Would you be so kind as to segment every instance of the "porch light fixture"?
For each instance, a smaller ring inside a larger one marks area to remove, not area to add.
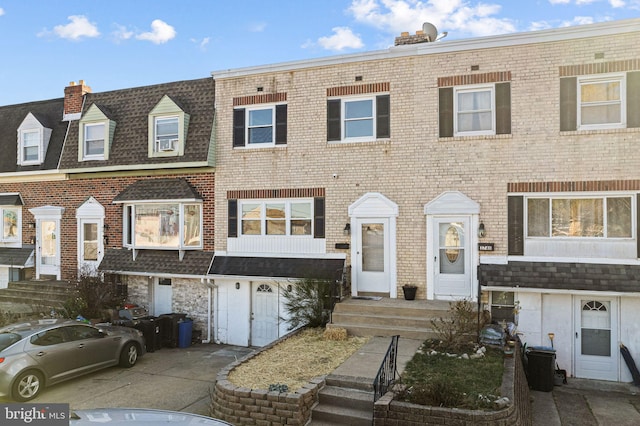
[[[478,237],[482,238],[485,237],[486,233],[485,226],[483,222],[481,221],[479,225],[478,232]]]
[[[238,289],[240,289],[240,283],[238,282],[235,283],[235,288]]]
[[[35,222],[29,222],[28,224],[28,228],[33,229],[35,229]]]
[[[351,228],[350,223],[346,223],[346,224],[343,230],[343,234],[346,236],[349,236],[351,233]]]

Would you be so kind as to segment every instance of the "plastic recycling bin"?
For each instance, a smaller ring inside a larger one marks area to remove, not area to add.
[[[192,326],[193,322],[190,318],[186,318],[178,323],[178,348],[186,348],[191,346],[192,336]]]
[[[555,364],[556,355],[555,350],[546,348],[542,349],[533,347],[526,352],[527,358],[527,376],[530,387],[534,390],[546,392],[552,391],[554,386]]]
[[[163,347],[175,348],[178,344],[179,332],[178,324],[186,318],[186,314],[178,313],[171,313],[169,314],[163,314],[157,317],[160,327],[161,343]]]

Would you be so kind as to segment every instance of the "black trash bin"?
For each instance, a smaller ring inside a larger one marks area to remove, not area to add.
[[[548,348],[537,348],[533,347],[526,351],[527,361],[527,377],[530,387],[534,390],[546,392],[552,391],[554,386],[555,362],[556,357],[555,350]]]
[[[145,345],[147,352],[153,352],[161,348],[161,340],[159,324],[156,317],[149,317],[138,320],[134,327],[142,332],[145,339]]]
[[[187,315],[180,313],[172,313],[168,314],[162,314],[156,318],[159,322],[162,347],[176,348],[178,346],[179,338],[179,323],[183,321]]]

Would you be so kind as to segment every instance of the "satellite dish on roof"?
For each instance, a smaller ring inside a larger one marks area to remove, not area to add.
[[[435,41],[438,35],[437,29],[433,24],[426,22],[423,25],[423,30],[424,34],[428,37],[429,42],[431,42]]]

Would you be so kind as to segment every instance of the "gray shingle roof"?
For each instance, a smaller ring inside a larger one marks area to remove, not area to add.
[[[105,92],[87,94],[84,103],[83,114],[94,104],[107,113],[110,119],[116,122],[115,132],[109,153],[109,159],[84,162],[78,162],[78,143],[79,121],[72,121],[59,168],[64,169],[91,168],[153,164],[163,164],[207,161],[214,119],[214,82],[212,78],[191,80]],[[148,116],[164,95],[168,96],[190,116],[184,156],[154,158],[148,158]]]
[[[0,173],[48,170],[56,169],[67,128],[67,123],[62,121],[63,115],[63,98],[0,107],[0,153]],[[48,147],[43,164],[39,165],[21,166],[17,165],[18,145],[17,130],[30,112],[44,127],[52,129]]]
[[[336,281],[341,280],[344,268],[345,259],[311,258],[254,257],[231,256],[215,256],[209,274],[224,276],[246,276],[284,278],[315,278]]]
[[[181,275],[188,276],[206,276],[213,257],[213,252],[203,251],[186,251],[182,260],[179,260],[179,251],[155,250],[138,250],[135,261],[133,258],[133,251],[126,249],[107,249],[99,268],[102,272],[120,273],[118,272]]]
[[[512,262],[505,264],[480,264],[480,281],[483,286],[492,286],[520,288],[598,291],[633,292],[640,292],[640,265],[602,264],[574,263],[542,262]]]
[[[34,246],[24,246],[20,248],[8,248],[4,247],[0,248],[0,266],[7,267],[24,267],[29,258],[32,254],[34,250]]]
[[[114,202],[120,202],[145,200],[202,200],[202,196],[183,178],[162,178],[160,179],[144,180],[138,181],[130,185],[114,198]]]

